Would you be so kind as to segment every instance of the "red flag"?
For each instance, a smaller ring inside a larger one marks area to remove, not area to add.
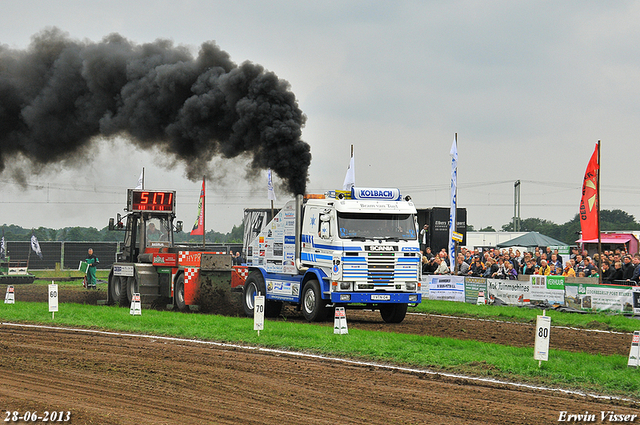
[[[192,230],[190,235],[204,235],[204,210],[205,188],[205,183],[203,178],[202,188],[199,200],[198,207],[198,217],[195,222]]]
[[[593,153],[586,169],[582,189],[582,196],[580,206],[580,219],[582,234],[582,240],[590,240],[597,239],[599,234],[598,221],[599,208],[598,189],[598,175],[597,170],[599,169],[598,156],[598,143],[596,143],[595,151]]]

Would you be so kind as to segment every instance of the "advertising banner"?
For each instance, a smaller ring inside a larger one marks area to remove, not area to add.
[[[629,286],[589,284],[575,284],[565,283],[565,304],[570,307],[587,311],[611,311],[629,313],[633,313],[633,288]]]
[[[429,299],[450,301],[465,302],[464,276],[437,276],[430,276],[429,291]]]
[[[530,275],[530,281],[531,285],[530,302],[532,304],[548,303],[552,305],[564,305],[565,301],[564,282],[564,276],[554,276]]]
[[[499,300],[508,305],[520,305],[529,304],[530,300],[531,286],[531,281],[506,280],[500,279],[487,279],[487,283],[489,298],[495,302]]]
[[[475,277],[464,277],[465,287],[465,303],[476,304],[478,297],[480,291],[483,291],[485,295],[487,292],[487,279],[483,278]]]

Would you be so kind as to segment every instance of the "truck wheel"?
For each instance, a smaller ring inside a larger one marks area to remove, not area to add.
[[[139,292],[138,287],[137,281],[135,277],[128,277],[126,282],[126,296],[128,300],[129,304],[130,304],[133,298],[133,294]]]
[[[320,286],[317,280],[313,279],[308,281],[304,287],[302,298],[302,308],[303,314],[306,320],[312,322],[324,321],[327,317],[328,311],[325,300],[323,301]]]
[[[121,306],[129,306],[129,302],[127,296],[127,290],[126,277],[120,276],[113,276],[110,286],[111,295],[111,299],[116,302]]]
[[[247,317],[254,317],[254,298],[259,292],[263,295],[267,294],[266,293],[264,281],[261,273],[254,271],[249,276],[246,280],[243,289],[243,306],[245,313]]]
[[[401,323],[404,319],[406,315],[408,304],[404,303],[392,303],[390,304],[384,304],[380,305],[380,311],[382,319],[387,323]]]
[[[174,301],[175,305],[180,311],[184,311],[187,307],[185,302],[184,289],[184,274],[181,273],[177,278],[175,283],[174,290]]]
[[[114,276],[111,271],[109,276],[108,285],[108,294],[109,304],[112,305],[119,301],[119,276]],[[115,287],[118,286],[118,288]]]

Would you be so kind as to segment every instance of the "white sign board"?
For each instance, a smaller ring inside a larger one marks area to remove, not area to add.
[[[640,331],[634,331],[629,357],[628,362],[629,367],[640,367]]]
[[[132,301],[130,307],[130,315],[141,315],[141,305],[140,294],[135,292],[132,296]]]
[[[114,265],[113,268],[113,275],[116,276],[126,276],[130,277],[134,276],[134,266],[132,265]]]
[[[254,299],[254,330],[259,331],[264,329],[264,318],[265,300],[265,296],[256,295]]]
[[[548,361],[549,347],[549,339],[551,318],[548,316],[537,316],[536,329],[535,341],[534,350],[534,359],[541,361]]]
[[[335,307],[334,330],[334,334],[348,334],[348,330],[346,316],[345,307]]]
[[[56,284],[49,284],[48,287],[48,294],[49,312],[58,312],[58,285]]]
[[[14,287],[13,285],[9,285],[8,287],[7,285],[7,290],[5,298],[5,304],[15,304],[15,300]]]

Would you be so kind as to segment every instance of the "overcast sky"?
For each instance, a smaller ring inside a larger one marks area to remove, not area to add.
[[[0,18],[0,43],[12,49],[27,49],[33,35],[55,25],[73,39],[97,42],[114,31],[138,45],[165,38],[189,48],[196,56],[201,43],[212,40],[238,64],[248,61],[258,64],[289,82],[307,121],[301,136],[311,147],[308,192],[320,192],[341,187],[349,160],[350,144],[355,145],[356,185],[394,187],[412,196],[418,208],[449,205],[450,151],[454,133],[458,133],[458,205],[467,208],[468,220],[476,229],[490,225],[497,229],[513,219],[514,181],[521,180],[521,218],[540,217],[560,224],[572,219],[578,210],[583,175],[597,140],[602,140],[601,209],[622,209],[640,219],[638,178],[640,109],[640,1],[598,2],[594,1],[532,2],[494,1],[217,1],[139,1],[3,0]],[[184,169],[159,153],[140,150],[124,139],[112,141],[94,140],[92,160],[57,166],[27,177],[26,188],[15,183],[7,171],[0,176],[0,222],[28,227],[106,226],[108,219],[124,209],[126,189],[134,187],[144,166],[147,189],[177,190],[178,217],[189,229],[195,220],[200,183],[186,180]],[[238,159],[218,168],[217,181],[207,184],[207,230],[226,232],[241,222],[243,208],[268,206],[265,182],[244,182],[243,162]],[[281,206],[291,195],[280,192],[275,206]]]

